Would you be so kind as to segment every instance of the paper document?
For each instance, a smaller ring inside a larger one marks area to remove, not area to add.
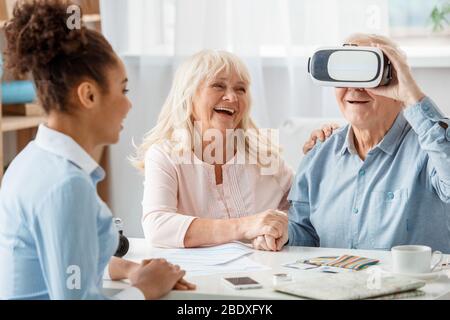
[[[215,266],[209,266],[196,268],[198,266],[190,265],[185,269],[189,276],[196,276],[213,274],[232,273],[261,271],[270,269],[270,268],[255,261],[245,256],[243,257],[228,263]]]
[[[223,245],[211,247],[188,249],[153,249],[150,254],[150,258],[163,258],[174,264],[178,265],[183,269],[191,276],[222,273],[241,272],[246,272],[264,270],[268,268],[246,257],[254,252],[251,248],[241,243],[231,243]]]

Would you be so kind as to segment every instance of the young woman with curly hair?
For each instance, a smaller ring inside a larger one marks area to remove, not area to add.
[[[121,292],[116,298],[159,298],[173,289],[193,289],[192,285],[183,280],[184,271],[164,260],[147,260],[139,264],[112,257],[118,246],[118,234],[113,225],[111,212],[97,195],[96,185],[104,176],[104,172],[91,156],[97,146],[118,142],[123,120],[132,106],[127,97],[127,78],[125,66],[102,35],[83,26],[79,29],[70,30],[67,26],[69,2],[54,0],[35,0],[31,1],[18,1],[14,9],[13,18],[6,24],[7,61],[10,68],[20,73],[30,72],[35,82],[40,100],[48,115],[48,123],[40,126],[36,138],[17,157],[6,172],[0,192],[0,299],[102,299],[101,284],[104,271],[109,263],[109,274],[113,280],[129,278],[133,287]]]

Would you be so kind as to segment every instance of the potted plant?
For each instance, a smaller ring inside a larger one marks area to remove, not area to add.
[[[436,5],[433,9],[430,16],[433,26],[433,31],[438,32],[438,31],[442,31],[445,27],[445,25],[450,25],[450,0],[446,1],[440,5]]]

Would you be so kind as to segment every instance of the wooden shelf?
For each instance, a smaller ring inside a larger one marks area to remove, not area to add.
[[[7,132],[26,129],[33,128],[38,126],[46,121],[46,117],[42,116],[2,116],[1,132]]]
[[[83,22],[86,23],[96,23],[101,22],[101,18],[100,14],[84,14],[82,18]],[[3,28],[4,24],[8,21],[6,20],[0,20],[0,28]]]

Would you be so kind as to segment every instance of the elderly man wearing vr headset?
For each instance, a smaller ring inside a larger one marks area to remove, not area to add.
[[[289,245],[389,250],[394,246],[404,244],[422,244],[450,254],[450,121],[422,91],[413,78],[405,57],[392,41],[387,38],[373,35],[355,34],[346,40],[353,46],[318,51],[310,63],[310,72],[316,82],[336,87],[336,96],[341,112],[350,125],[338,130],[323,143],[319,142],[306,156],[299,169],[289,196],[291,204],[288,231],[281,240]]]

